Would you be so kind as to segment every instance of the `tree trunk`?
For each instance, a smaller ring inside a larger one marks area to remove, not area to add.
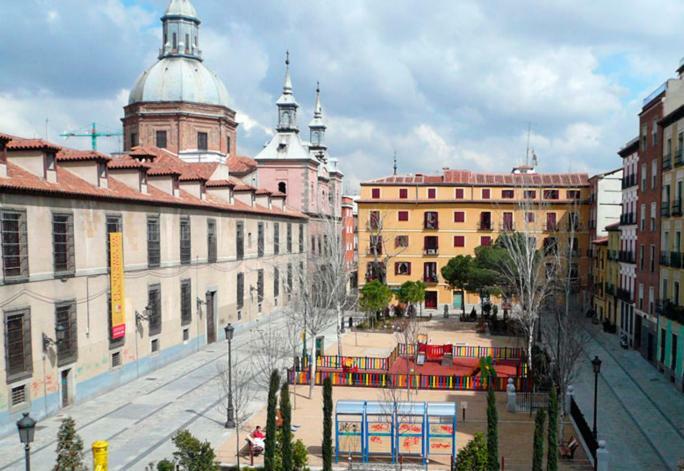
[[[313,344],[311,350],[311,356],[312,358],[310,364],[310,370],[309,393],[309,399],[313,398],[312,397],[313,389],[315,383],[316,373],[316,354],[317,356],[316,347],[316,333],[310,332],[312,338]]]

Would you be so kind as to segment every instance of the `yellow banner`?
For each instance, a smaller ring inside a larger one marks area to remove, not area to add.
[[[124,337],[126,324],[125,313],[124,278],[123,253],[123,246],[122,233],[118,232],[109,233],[110,251],[110,277],[111,299],[111,325],[112,327],[111,338],[116,339]]]

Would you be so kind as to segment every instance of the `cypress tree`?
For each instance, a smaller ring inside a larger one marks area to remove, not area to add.
[[[535,424],[533,448],[533,462],[532,471],[542,471],[544,448],[544,439],[543,435],[544,433],[545,417],[546,415],[544,409],[538,409],[535,418]]]
[[[267,471],[275,471],[275,462],[274,460],[276,448],[276,419],[277,395],[280,384],[280,380],[278,371],[274,369],[271,374],[270,379],[268,396],[266,432],[264,458],[264,469]]]
[[[58,432],[58,440],[56,452],[57,454],[57,460],[53,471],[69,470],[74,471],[84,471],[86,468],[83,462],[83,442],[76,430],[76,425],[74,419],[67,417],[63,419]]]
[[[284,382],[281,389],[280,402],[280,407],[282,419],[281,447],[282,469],[285,470],[289,470],[294,469],[293,464],[292,434],[291,423],[291,408],[288,383]]]
[[[548,431],[548,442],[547,465],[547,471],[558,471],[558,460],[559,456],[558,445],[558,399],[555,385],[553,385],[550,392],[548,414],[549,414]]]
[[[490,381],[487,396],[487,442],[488,464],[488,470],[493,471],[499,471],[498,450],[498,418],[497,414],[495,393],[491,382]]]
[[[333,411],[332,388],[332,384],[330,376],[324,379],[323,390],[323,432],[322,447],[323,471],[331,471],[332,469],[333,448],[332,439],[332,415]]]

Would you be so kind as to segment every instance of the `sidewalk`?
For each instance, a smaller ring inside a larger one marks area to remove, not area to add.
[[[602,332],[599,327],[586,322],[584,327],[591,336],[585,352],[585,359],[581,364],[575,384],[575,397],[590,425],[592,425],[594,376],[590,361],[597,354],[602,361],[601,371],[598,384],[597,430],[599,439],[606,440],[611,470],[659,470],[676,469],[677,461],[684,456],[684,396],[663,378],[637,351],[620,349],[616,336]]]

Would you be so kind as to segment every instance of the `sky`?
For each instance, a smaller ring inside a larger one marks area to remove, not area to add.
[[[390,175],[395,151],[400,173],[440,173],[442,168],[505,172],[525,160],[528,136],[539,162],[538,172],[570,171],[596,173],[620,167],[617,150],[637,134],[641,100],[674,74],[684,53],[681,22],[684,17],[684,1],[487,0],[471,1],[346,0],[342,1],[232,0],[192,0],[202,21],[199,40],[205,64],[224,81],[239,119],[238,154],[254,156],[270,138],[276,117],[275,101],[282,90],[285,50],[290,50],[294,93],[300,105],[299,126],[306,138],[318,80],[327,124],[329,153],[338,159],[346,178],[346,191],[353,194],[359,181]],[[124,105],[138,76],[155,62],[161,42],[161,17],[169,0],[0,0],[3,22],[0,39],[0,132],[40,137],[77,148],[89,148],[89,138],[60,138],[61,131],[84,130],[94,121],[100,130],[120,131]],[[99,150],[120,151],[120,137],[100,139]]]

